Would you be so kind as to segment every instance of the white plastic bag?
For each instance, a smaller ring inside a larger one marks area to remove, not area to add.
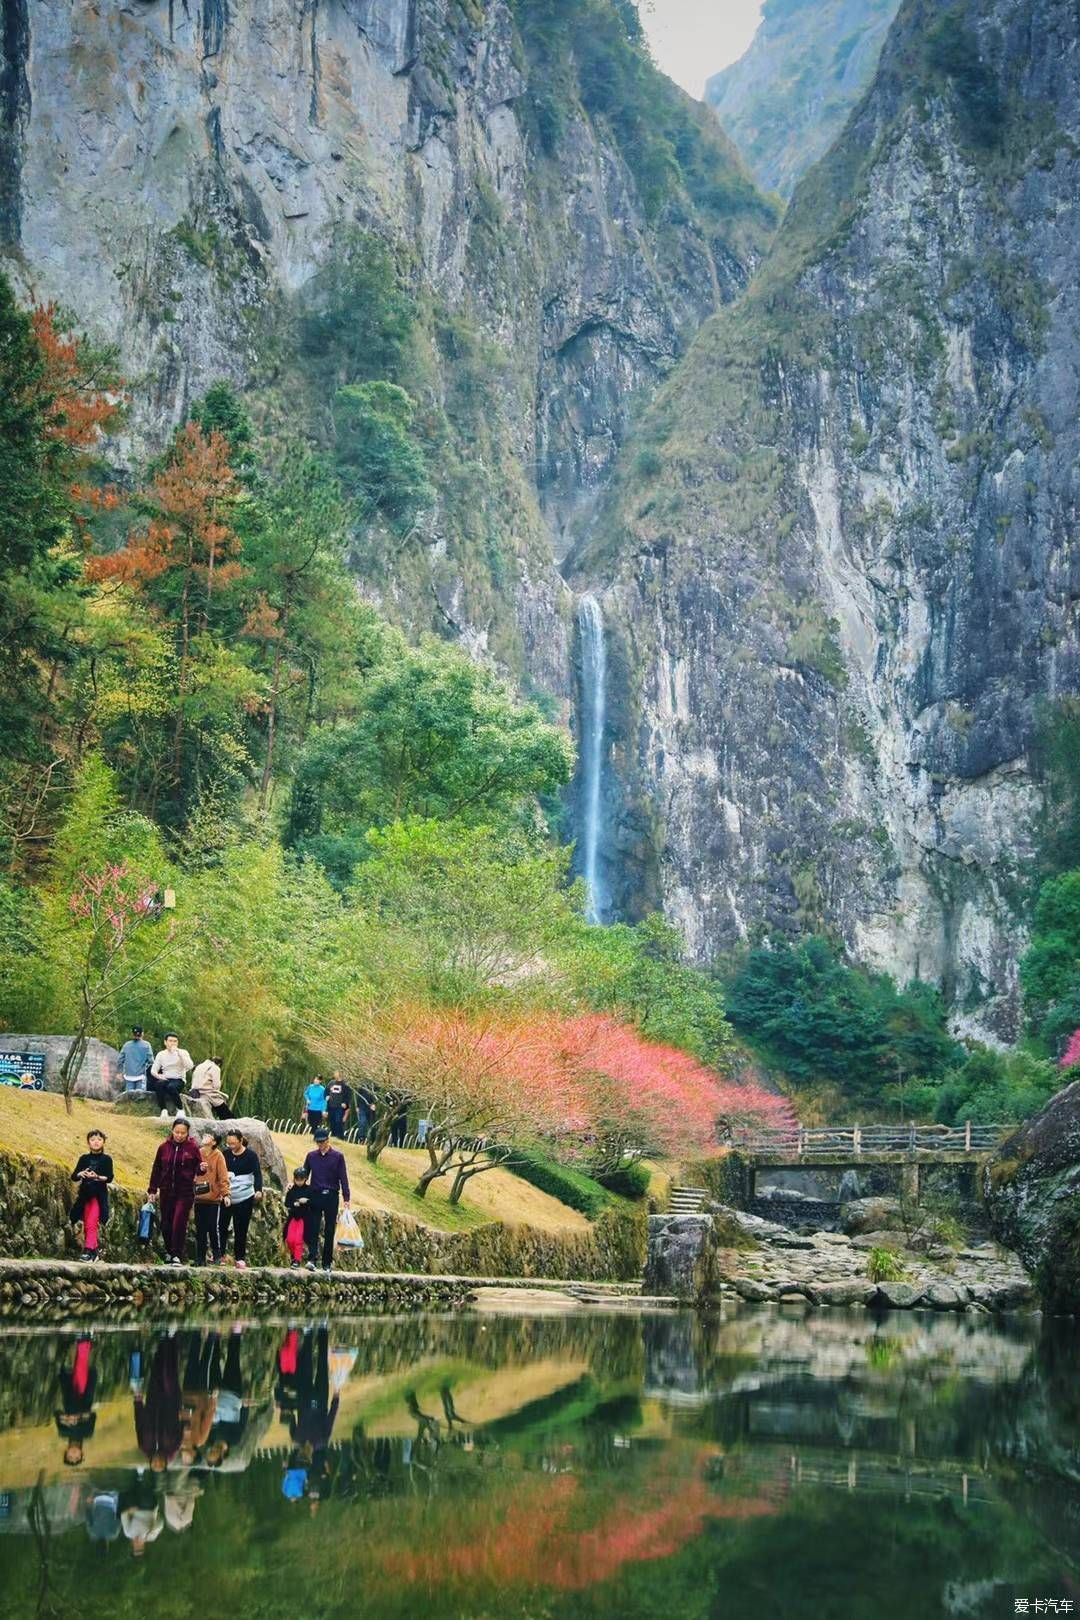
[[[338,1216],[335,1237],[336,1247],[358,1251],[364,1249],[364,1241],[355,1218],[351,1210],[343,1209]]]

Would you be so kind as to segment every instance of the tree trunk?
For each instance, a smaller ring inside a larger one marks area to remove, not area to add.
[[[286,637],[291,609],[291,582],[285,595],[280,626],[280,636],[275,648],[268,718],[266,754],[260,786],[259,801],[259,812],[265,812],[271,780],[276,733],[276,721]]]

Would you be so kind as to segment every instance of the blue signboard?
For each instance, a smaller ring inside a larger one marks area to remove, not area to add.
[[[45,1078],[45,1057],[43,1053],[0,1051],[0,1085],[13,1086],[22,1086],[23,1076],[29,1074],[33,1079],[33,1090],[43,1090]]]

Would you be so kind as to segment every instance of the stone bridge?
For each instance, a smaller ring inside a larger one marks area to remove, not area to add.
[[[1016,1128],[1012,1124],[980,1125],[969,1122],[957,1127],[913,1125],[866,1125],[782,1128],[771,1130],[739,1130],[733,1134],[732,1145],[750,1165],[750,1196],[755,1195],[757,1172],[764,1170],[843,1170],[874,1165],[896,1165],[902,1168],[904,1195],[918,1200],[922,1165],[971,1165],[973,1182],[977,1182],[977,1170]]]

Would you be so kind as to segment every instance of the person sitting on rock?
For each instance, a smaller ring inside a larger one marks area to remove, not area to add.
[[[188,1052],[180,1046],[178,1036],[174,1033],[168,1033],[165,1038],[165,1046],[154,1058],[148,1079],[148,1088],[158,1099],[161,1105],[160,1117],[164,1119],[182,1113],[181,1096],[186,1078],[193,1067],[193,1061]]]
[[[196,1066],[191,1076],[190,1097],[192,1103],[201,1102],[210,1107],[213,1117],[219,1120],[231,1119],[233,1116],[228,1095],[221,1089],[221,1057],[211,1057],[204,1060]]]

